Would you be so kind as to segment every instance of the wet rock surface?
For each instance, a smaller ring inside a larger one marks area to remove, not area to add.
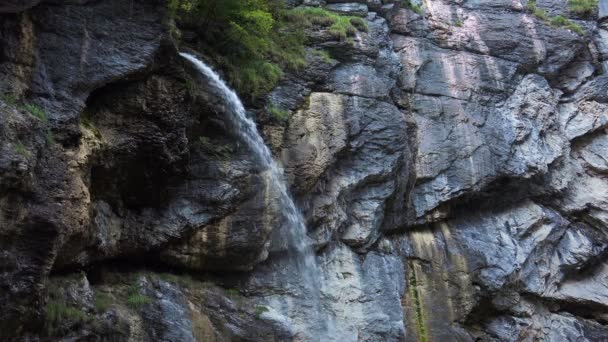
[[[165,22],[164,4],[159,1],[0,2],[0,141],[0,340],[225,341],[307,341],[323,335],[327,341],[602,341],[608,339],[608,263],[608,100],[606,2],[601,0],[597,12],[585,17],[571,12],[565,0],[537,0],[536,5],[552,17],[562,15],[581,26],[583,36],[566,27],[555,27],[531,14],[526,1],[475,1],[423,0],[405,8],[400,1],[362,1],[291,1],[292,5],[326,6],[330,11],[363,17],[369,29],[343,41],[318,28],[308,29],[307,68],[289,72],[264,100],[290,112],[285,121],[272,120],[254,103],[260,129],[283,168],[317,251],[319,304],[312,301],[292,255],[281,246],[282,211],[274,186],[226,121],[224,106],[179,58]]]

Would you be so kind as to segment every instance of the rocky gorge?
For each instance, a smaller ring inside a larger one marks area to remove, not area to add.
[[[260,162],[229,117],[233,111],[206,77],[178,53],[185,51],[214,66],[196,32],[176,25],[162,0],[65,0],[0,1],[0,307],[0,341],[608,341],[608,1],[601,0],[591,13],[573,13],[568,0],[436,0],[410,1],[372,0],[289,0],[289,6],[321,7],[332,12],[364,19],[365,28],[342,40],[320,25],[306,29],[306,67],[287,71],[274,89],[244,103],[283,174],[307,228],[306,244],[314,248],[314,292],[310,288],[288,242],[289,220],[282,195],[266,164]]]

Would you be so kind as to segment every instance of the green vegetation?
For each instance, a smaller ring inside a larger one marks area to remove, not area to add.
[[[111,306],[113,301],[112,299],[107,293],[103,292],[97,291],[95,295],[95,307],[98,313],[103,313],[107,311],[110,306]]]
[[[271,103],[268,107],[268,112],[270,113],[271,117],[279,121],[285,121],[289,118],[290,112],[278,106],[273,103]]]
[[[28,154],[28,152],[26,148],[23,143],[19,141],[15,145],[15,152],[23,156],[27,156]]]
[[[45,136],[45,140],[47,144],[48,145],[53,145],[55,142],[55,140],[53,132],[49,129],[49,131],[48,129]]]
[[[564,26],[567,28],[576,33],[580,36],[584,36],[585,32],[583,28],[579,25],[570,21]]]
[[[180,27],[196,31],[207,53],[220,68],[224,70],[233,87],[242,95],[248,95],[252,99],[271,90],[281,78],[285,70],[296,70],[306,66],[304,45],[306,41],[304,31],[307,27],[316,26],[326,27],[336,38],[345,39],[355,35],[357,31],[367,31],[367,25],[363,19],[349,16],[343,16],[318,8],[305,8],[287,9],[283,0],[169,0],[168,5],[171,14]],[[172,36],[179,37],[179,33]]]
[[[550,22],[551,25],[554,26],[564,26],[568,24],[569,20],[566,18],[560,15],[553,17]]]
[[[80,324],[89,320],[85,312],[78,308],[70,305],[65,301],[64,294],[56,287],[51,287],[49,291],[49,297],[45,309],[45,329],[48,336],[53,336],[61,333],[62,326],[65,326],[67,322],[69,325]]]
[[[209,155],[214,156],[215,158],[223,160],[228,159],[235,153],[235,149],[231,145],[223,144],[219,144],[216,142],[212,142],[210,138],[201,135],[196,143],[199,147]]]
[[[10,105],[14,105],[18,102],[18,98],[15,96],[11,94],[3,94],[1,95],[0,96],[0,100]]]
[[[252,98],[270,90],[281,78],[284,68],[296,68],[304,66],[303,35],[287,26],[284,17],[284,4],[279,0],[169,0],[169,9],[180,26],[196,30],[204,43],[206,50],[219,66],[225,70],[234,87],[241,93],[251,95]]]
[[[52,336],[59,332],[61,324],[67,321],[78,323],[84,322],[87,318],[86,314],[79,309],[67,305],[62,300],[49,300],[46,306],[46,329],[48,334]]]
[[[325,50],[317,49],[312,50],[312,52],[313,55],[322,59],[324,63],[329,64],[331,64],[333,60],[329,51]]]
[[[237,297],[241,295],[239,291],[237,289],[229,288],[225,288],[224,291],[227,296],[232,297]]]
[[[194,90],[195,88],[193,80],[187,76],[186,76],[184,80],[184,85],[186,89],[190,95],[194,94]]]
[[[402,0],[402,6],[411,10],[420,15],[422,15],[423,14],[423,10],[421,6],[416,4],[411,3],[411,0]]]
[[[598,5],[598,0],[569,0],[568,2],[570,10],[571,11],[579,15],[588,16],[592,15],[595,11]]]
[[[528,1],[528,8],[534,16],[541,20],[546,21],[550,18],[549,17],[546,12],[546,11],[538,7],[535,0],[532,0]]]
[[[130,286],[127,293],[128,297],[127,298],[127,305],[133,309],[138,310],[142,308],[146,304],[150,303],[152,299],[147,296],[140,293],[139,285],[135,284]]]
[[[463,22],[461,20],[457,20],[454,24],[454,26],[461,27],[463,26]]]
[[[255,312],[258,317],[265,313],[269,311],[268,307],[267,307],[263,305],[257,305],[255,308]]]
[[[580,36],[584,36],[585,32],[581,26],[560,15],[553,17],[549,17],[545,11],[537,7],[536,2],[532,0],[528,1],[528,7],[534,16],[548,24],[555,27],[564,27],[574,32]]]
[[[22,107],[26,110],[32,115],[36,117],[42,121],[43,122],[47,122],[48,118],[44,110],[39,107],[39,106],[32,104],[26,104]]]
[[[419,342],[426,342],[428,339],[424,322],[424,317],[421,300],[418,288],[418,285],[416,273],[413,263],[410,263],[410,272],[411,272],[409,284],[409,289],[412,302],[414,306],[419,337]]]
[[[326,28],[331,35],[336,39],[343,40],[353,37],[359,32],[368,32],[368,25],[363,19],[358,17],[341,15],[321,8],[313,7],[303,7],[294,9],[286,12],[287,21],[295,27],[302,28],[319,27]]]

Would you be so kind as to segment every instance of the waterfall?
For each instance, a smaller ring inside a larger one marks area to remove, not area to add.
[[[226,115],[239,139],[247,145],[259,161],[269,172],[269,180],[278,192],[280,204],[286,219],[287,225],[282,233],[286,237],[288,250],[296,264],[297,269],[302,279],[304,287],[309,291],[310,298],[316,311],[320,311],[319,276],[314,251],[311,245],[311,240],[308,236],[304,220],[288,191],[287,185],[284,179],[282,170],[273,158],[271,152],[260,135],[253,120],[247,117],[245,109],[237,94],[225,84],[223,80],[209,67],[194,56],[186,53],[180,53],[181,56],[191,62],[201,74],[209,82],[208,84],[226,108]]]

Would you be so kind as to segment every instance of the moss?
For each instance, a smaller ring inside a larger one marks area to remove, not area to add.
[[[569,0],[568,2],[570,11],[577,14],[585,16],[591,16],[596,10],[598,6],[598,0]]]
[[[409,291],[412,302],[414,306],[414,310],[417,324],[419,339],[420,342],[426,342],[428,339],[425,324],[424,314],[419,291],[418,287],[418,283],[415,269],[413,264],[410,263]]]
[[[266,312],[270,311],[269,310],[268,307],[267,307],[263,305],[257,305],[255,308],[255,313],[257,317],[259,317]]]
[[[290,115],[290,112],[272,103],[268,106],[268,111],[272,118],[279,121],[287,121]]]

